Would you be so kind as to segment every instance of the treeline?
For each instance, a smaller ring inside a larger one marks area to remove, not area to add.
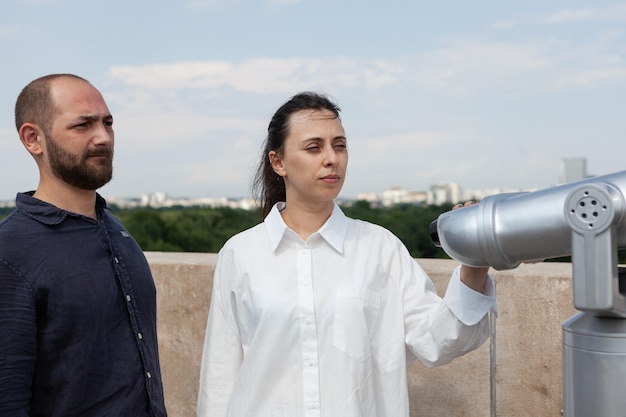
[[[224,207],[214,208],[197,207],[151,208],[122,209],[112,205],[111,210],[125,225],[127,229],[134,237],[144,251],[185,252],[198,252],[217,253],[227,239],[239,232],[258,224],[261,220],[259,210],[247,210]],[[432,243],[429,230],[430,223],[443,213],[451,209],[451,205],[435,206],[397,205],[390,208],[374,208],[366,201],[358,201],[354,205],[342,207],[347,216],[368,221],[382,226],[393,232],[407,247],[412,256],[416,258],[449,258],[445,252]],[[619,263],[626,264],[626,248],[618,252]],[[14,209],[0,207],[0,220]],[[547,260],[570,262],[570,257]]]
[[[217,253],[229,237],[261,222],[259,210],[247,210],[224,207],[213,208],[201,207],[193,207],[122,209],[112,206],[112,211],[125,225],[144,251],[193,252],[202,252]],[[412,256],[419,258],[447,258],[446,254],[432,243],[429,233],[429,224],[442,213],[451,209],[451,206],[425,206],[401,205],[390,208],[372,208],[368,202],[360,201],[351,206],[342,208],[347,216],[372,222],[387,228],[399,237],[408,248]]]

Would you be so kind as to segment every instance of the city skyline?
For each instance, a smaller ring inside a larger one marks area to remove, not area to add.
[[[391,185],[381,191],[376,192],[364,190],[354,195],[347,195],[340,193],[337,200],[350,201],[364,200],[372,202],[382,202],[386,200],[393,202],[426,202],[434,204],[441,204],[445,202],[460,202],[466,200],[479,199],[489,195],[507,192],[530,192],[559,185],[565,182],[577,181],[594,175],[587,172],[587,158],[563,158],[560,162],[558,177],[555,182],[545,186],[520,188],[505,186],[486,188],[464,188],[461,183],[438,181],[423,189],[414,189]],[[249,208],[256,204],[250,194],[240,196],[232,195],[210,196],[189,196],[161,190],[146,192],[140,192],[124,196],[108,195],[101,190],[97,191],[111,202],[118,205],[127,206],[153,206],[158,207],[163,206],[188,205],[226,206]],[[0,200],[0,207],[13,206],[14,198]],[[439,190],[444,192],[447,197],[435,197]]]
[[[54,72],[71,72],[85,77],[101,90],[115,118],[116,150],[113,181],[100,191],[106,196],[125,197],[157,192],[194,197],[247,196],[269,118],[280,104],[302,89],[327,93],[339,104],[348,140],[350,160],[342,196],[353,197],[364,191],[380,193],[392,186],[421,191],[438,182],[455,182],[467,189],[512,187],[518,189],[546,188],[558,182],[560,159],[586,157],[588,171],[599,176],[624,169],[621,155],[626,129],[626,119],[622,114],[626,89],[626,1],[567,0],[514,2],[485,1],[475,2],[393,0],[389,2],[274,0],[158,0],[148,3],[112,0],[105,5],[77,0],[7,0],[0,18],[0,88],[3,93],[0,102],[0,200],[12,200],[17,192],[35,189],[38,180],[36,165],[20,143],[13,122],[13,106],[20,89],[35,77]]]

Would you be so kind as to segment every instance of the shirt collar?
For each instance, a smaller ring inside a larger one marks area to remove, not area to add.
[[[343,253],[344,243],[347,231],[348,223],[347,218],[339,206],[335,202],[333,210],[329,218],[317,233],[333,247],[338,253]],[[275,251],[285,236],[286,232],[290,230],[284,222],[280,213],[285,207],[285,202],[278,202],[273,207],[264,220],[269,237],[272,250]]]
[[[23,193],[18,193],[16,199],[16,207],[27,215],[43,224],[50,225],[55,225],[60,223],[69,215],[78,216],[78,214],[61,209],[51,204],[33,197],[34,191],[31,191]],[[106,200],[98,194],[96,194],[96,211],[106,208]]]

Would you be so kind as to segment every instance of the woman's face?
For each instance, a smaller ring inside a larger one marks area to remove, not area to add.
[[[301,110],[291,115],[288,122],[289,126],[288,135],[285,141],[282,154],[272,151],[269,155],[274,171],[283,178],[285,182],[287,202],[298,202],[308,204],[315,204],[332,202],[338,195],[344,183],[348,159],[347,146],[347,141],[341,121],[330,110]]]

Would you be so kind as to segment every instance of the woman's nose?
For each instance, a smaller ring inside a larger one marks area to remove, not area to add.
[[[335,150],[331,147],[330,148],[326,150],[325,155],[325,161],[324,161],[326,166],[333,165],[337,162],[337,154]]]

